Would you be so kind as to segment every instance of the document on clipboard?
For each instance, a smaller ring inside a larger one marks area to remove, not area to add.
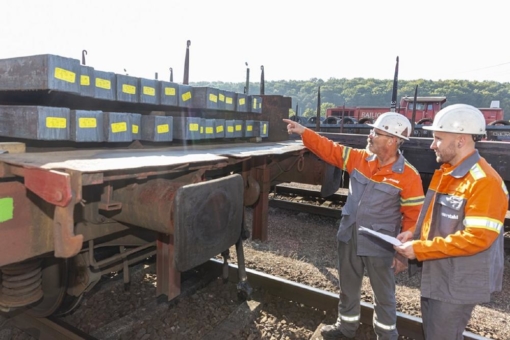
[[[402,242],[401,242],[397,239],[394,237],[389,236],[373,230],[367,228],[362,226],[360,226],[359,229],[361,231],[366,232],[375,236],[393,245],[398,246],[402,245]]]

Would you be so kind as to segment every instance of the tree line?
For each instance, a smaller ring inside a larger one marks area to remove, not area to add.
[[[265,81],[264,86],[264,95],[280,95],[292,98],[292,104],[291,115],[295,114],[297,109],[299,116],[310,116],[317,114],[318,90],[320,86],[321,115],[325,115],[326,108],[341,106],[351,107],[356,106],[390,106],[393,80],[384,80],[369,78],[340,79],[332,78],[326,81],[315,78],[310,80],[272,81]],[[403,96],[413,97],[417,85],[418,87],[418,96],[446,96],[445,106],[458,103],[463,103],[482,108],[490,107],[492,101],[497,100],[504,111],[506,120],[510,120],[510,83],[503,83],[491,81],[443,80],[436,81],[420,79],[416,80],[399,80],[398,85],[397,106]],[[243,94],[246,83],[215,82],[196,82],[189,85],[211,87]],[[248,94],[260,94],[260,83],[249,83]]]

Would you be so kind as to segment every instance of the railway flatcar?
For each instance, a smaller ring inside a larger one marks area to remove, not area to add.
[[[255,212],[251,238],[267,239],[267,198],[270,187],[283,176],[299,181],[320,182],[321,172],[307,170],[313,163],[303,165],[304,146],[289,139],[281,119],[288,116],[291,99],[283,96],[250,95],[163,81],[144,79],[97,70],[73,59],[55,55],[34,55],[0,60],[0,310],[6,312],[23,308],[35,316],[44,317],[72,309],[84,294],[96,285],[103,274],[123,269],[125,283],[129,282],[129,265],[155,255],[157,263],[157,294],[172,299],[180,293],[181,274],[221,253],[227,264],[229,248],[235,244],[239,267],[239,294],[245,297],[252,293],[244,269],[242,242],[251,232],[244,222],[244,208],[251,205]],[[303,180],[304,173],[313,178]]]

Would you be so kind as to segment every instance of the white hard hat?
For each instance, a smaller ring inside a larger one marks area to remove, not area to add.
[[[382,114],[381,114],[373,124],[366,124],[372,127],[382,130],[390,134],[403,139],[408,140],[411,133],[411,125],[409,120],[403,115],[398,113],[392,112],[387,112]]]
[[[431,126],[424,126],[423,129],[434,131],[448,132],[453,133],[476,135],[484,135],[486,132],[486,124],[484,116],[480,110],[470,105],[464,104],[453,104],[442,109],[435,115],[433,123]]]

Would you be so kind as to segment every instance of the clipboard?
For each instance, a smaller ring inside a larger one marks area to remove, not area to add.
[[[365,232],[375,236],[393,245],[398,246],[402,245],[402,242],[395,238],[367,228],[362,226],[360,226],[359,229],[359,231]]]

